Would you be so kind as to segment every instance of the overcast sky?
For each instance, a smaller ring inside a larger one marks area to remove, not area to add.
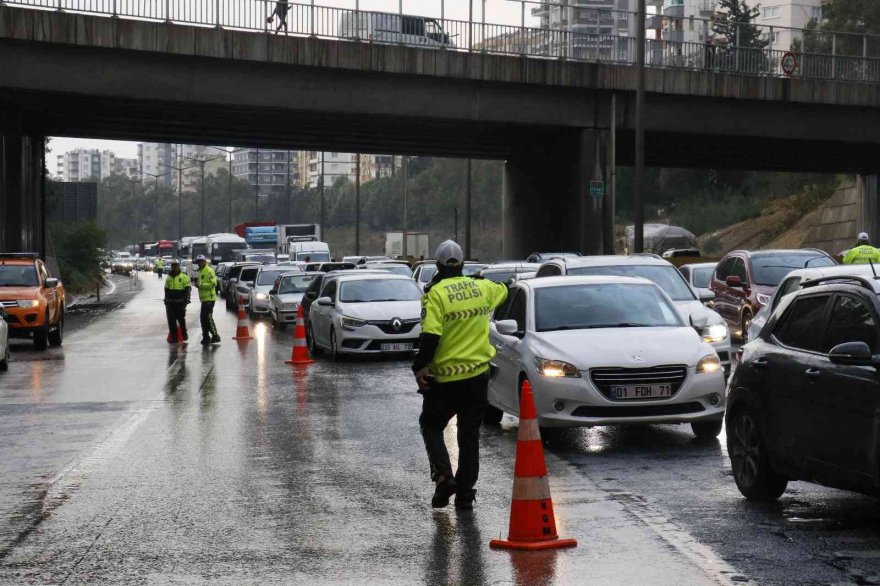
[[[76,148],[92,148],[112,150],[118,157],[133,158],[137,156],[137,142],[52,137],[50,144],[50,162],[55,156]],[[485,0],[486,10],[486,22],[494,24],[520,25],[522,19],[521,8],[522,4],[517,0]],[[439,17],[441,12],[441,0],[403,0],[403,13]],[[468,20],[469,0],[443,0],[446,19]],[[357,0],[361,10],[397,12],[399,8],[399,0]],[[355,9],[356,0],[315,0],[318,5]],[[472,0],[474,9],[474,21],[480,21],[483,0]],[[533,26],[537,24],[537,20],[531,17],[530,12],[535,3],[526,3],[526,24]],[[309,0],[296,0],[297,3],[307,4]]]

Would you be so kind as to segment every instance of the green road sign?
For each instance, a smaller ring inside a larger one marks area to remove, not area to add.
[[[591,197],[596,198],[600,198],[604,197],[605,193],[605,182],[600,180],[594,180],[590,182],[589,191]]]

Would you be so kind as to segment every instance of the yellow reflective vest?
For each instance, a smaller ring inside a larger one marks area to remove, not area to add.
[[[200,302],[207,302],[216,301],[217,297],[216,293],[217,281],[216,275],[211,266],[207,264],[202,268],[198,270],[197,277],[197,284]]]
[[[444,383],[472,378],[488,371],[490,361],[495,355],[495,349],[489,341],[489,322],[494,310],[506,300],[508,291],[506,285],[486,280],[462,277],[439,280],[422,298],[422,310],[421,329],[423,333],[440,336],[440,341],[433,359],[428,367],[437,382]]]
[[[872,261],[875,264],[880,264],[880,250],[870,245],[860,245],[853,248],[848,252],[843,261],[843,264],[867,264]]]

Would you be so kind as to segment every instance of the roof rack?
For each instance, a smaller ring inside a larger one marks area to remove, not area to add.
[[[818,277],[804,281],[801,286],[801,288],[815,287],[824,283],[836,281],[849,281],[858,283],[859,285],[872,291],[873,293],[875,290],[875,285],[880,278],[867,278],[862,276],[852,275],[827,275],[829,276]]]
[[[24,258],[39,259],[39,253],[33,252],[22,252],[18,253],[6,252],[0,252],[0,258]]]

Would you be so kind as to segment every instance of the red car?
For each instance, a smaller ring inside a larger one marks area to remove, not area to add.
[[[752,319],[771,298],[776,288],[788,273],[797,269],[822,267],[837,264],[832,257],[822,250],[814,249],[800,249],[796,250],[773,250],[751,251],[739,250],[728,253],[718,264],[708,286],[715,295],[713,307],[726,321],[731,332],[737,332],[741,339],[744,332],[748,332]]]

